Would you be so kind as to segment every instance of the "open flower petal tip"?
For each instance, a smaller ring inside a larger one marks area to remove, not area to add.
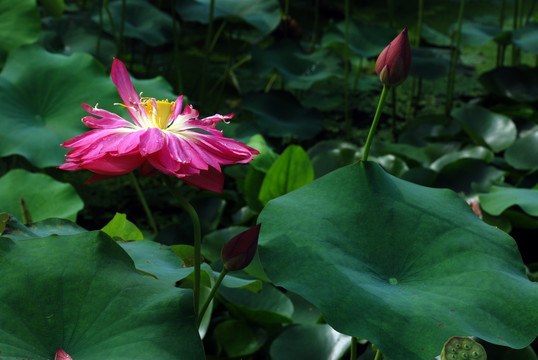
[[[199,119],[199,112],[187,104],[183,107],[183,96],[179,96],[175,101],[159,100],[139,96],[134,87],[124,64],[119,60],[115,59],[112,66],[111,77],[123,102],[122,106],[126,107],[133,122],[127,120],[112,112],[85,104],[81,105],[90,115],[83,117],[82,122],[92,130],[64,142],[62,146],[72,149],[67,153],[65,163],[58,167],[65,170],[88,170],[95,173],[87,182],[97,181],[128,173],[139,167],[142,175],[148,175],[158,172],[177,177],[192,185],[215,192],[222,192],[224,179],[221,170],[222,165],[248,163],[258,151],[236,140],[224,137],[222,132],[215,127],[221,121],[227,123],[234,114],[224,115],[216,114],[206,118]]]

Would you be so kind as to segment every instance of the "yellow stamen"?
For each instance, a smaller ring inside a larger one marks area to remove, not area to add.
[[[149,98],[143,98],[141,103],[144,107],[149,118],[152,126],[162,129],[166,129],[175,104],[175,102],[170,102],[167,100],[156,100],[156,108],[154,108],[153,103],[153,99]]]

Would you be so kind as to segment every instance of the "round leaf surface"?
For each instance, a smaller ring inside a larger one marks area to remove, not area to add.
[[[53,358],[57,349],[62,348],[74,359],[103,360],[204,359],[202,345],[195,326],[192,304],[192,291],[172,287],[137,272],[130,258],[115,242],[102,232],[88,232],[69,236],[53,236],[14,242],[6,238],[0,238],[0,268],[3,284],[0,290],[0,349],[3,360],[27,359],[44,360]]]
[[[94,105],[99,102],[103,108],[112,108],[116,91],[111,81],[107,78],[101,65],[89,55],[79,53],[67,56],[49,53],[39,47],[22,47],[12,52],[0,76],[0,102],[5,105],[0,108],[0,117],[5,128],[10,130],[0,132],[0,157],[15,154],[23,156],[38,167],[56,166],[63,163],[66,150],[59,145],[67,140],[87,130],[80,120],[86,113],[81,106],[82,101]]]
[[[507,234],[480,221],[465,202],[452,191],[422,187],[388,175],[376,164],[368,162],[354,164],[335,171],[295,191],[269,202],[259,217],[262,227],[259,242],[260,259],[269,278],[277,285],[297,293],[318,307],[329,324],[339,332],[369,340],[377,346],[387,358],[412,360],[429,359],[437,355],[447,339],[454,335],[473,334],[490,342],[518,348],[528,345],[538,334],[538,314],[535,309],[538,298],[538,285],[529,281],[515,243]]]
[[[45,174],[31,173],[21,169],[16,169],[9,172],[0,178],[0,211],[4,211],[13,215],[17,218],[22,219],[20,200],[22,198],[26,204],[30,213],[33,222],[35,222],[53,217],[69,219],[75,221],[77,214],[84,206],[83,202],[76,192],[72,185],[59,182]]]

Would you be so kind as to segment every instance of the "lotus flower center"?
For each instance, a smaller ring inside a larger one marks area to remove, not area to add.
[[[174,110],[175,102],[170,102],[167,100],[158,100],[154,102],[152,98],[148,99],[143,99],[141,103],[144,106],[152,127],[156,127],[162,129],[166,129],[169,123],[170,117]],[[155,102],[156,108],[154,105]]]

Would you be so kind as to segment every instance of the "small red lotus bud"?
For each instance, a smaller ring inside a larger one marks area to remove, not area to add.
[[[407,32],[407,28],[404,28],[400,34],[381,52],[376,62],[376,71],[382,83],[388,86],[396,86],[402,83],[407,77],[410,71],[411,59],[411,50]]]
[[[250,264],[256,252],[261,224],[259,224],[254,227],[247,230],[237,235],[224,245],[221,252],[221,256],[226,270],[231,271],[241,270]]]
[[[68,355],[63,349],[59,348],[56,352],[55,356],[55,360],[72,360],[71,356]]]

